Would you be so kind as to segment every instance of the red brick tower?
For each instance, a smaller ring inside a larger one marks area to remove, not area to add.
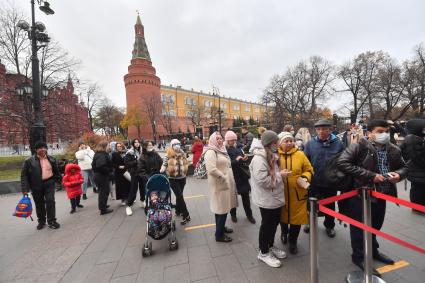
[[[146,122],[143,126],[140,126],[140,133],[141,137],[138,137],[138,130],[136,126],[130,126],[128,130],[128,135],[130,139],[139,138],[153,140],[154,138],[151,124],[154,122],[149,120],[148,109],[153,106],[156,108],[156,116],[159,116],[161,111],[160,100],[160,80],[156,75],[156,71],[152,64],[151,60],[144,36],[144,28],[141,22],[140,16],[138,14],[135,26],[135,41],[133,49],[131,63],[128,68],[128,73],[124,76],[124,80],[126,91],[127,111],[131,111],[131,109],[138,109]]]

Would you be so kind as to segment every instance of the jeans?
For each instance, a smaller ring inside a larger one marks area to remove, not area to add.
[[[242,201],[246,216],[248,217],[252,217],[252,211],[251,207],[250,202],[249,192],[240,194],[241,196]],[[236,216],[236,208],[232,208],[230,212],[231,215]]]
[[[215,214],[216,228],[215,236],[216,240],[224,237],[224,230],[227,217],[227,213],[225,214]]]
[[[98,173],[94,173],[94,178],[98,188],[98,207],[100,211],[106,211],[107,207],[107,202],[110,191],[110,183],[109,176]]]
[[[273,246],[277,227],[279,225],[281,212],[282,207],[272,209],[260,208],[261,216],[262,217],[261,224],[259,232],[259,246],[262,254],[265,254],[269,252],[269,248]]]
[[[177,214],[181,214],[184,218],[188,216],[189,216],[189,214],[183,195],[184,188],[186,183],[186,178],[178,179],[174,179],[170,178],[170,185],[175,195],[176,199],[176,209],[175,209]]]
[[[56,221],[55,214],[56,213],[55,208],[55,182],[53,178],[42,182],[41,189],[32,191],[32,194],[36,209],[37,218],[39,223],[46,224],[46,215],[47,217],[47,223],[51,223]]]
[[[90,180],[90,184],[94,187],[96,187],[94,180],[94,175],[93,170],[89,169],[90,170],[82,170],[82,174],[84,179],[83,188],[83,194],[86,194],[87,192],[88,184]]]
[[[70,199],[71,207],[72,209],[76,209],[76,207],[80,204],[80,200],[81,196],[78,196],[72,199]]]

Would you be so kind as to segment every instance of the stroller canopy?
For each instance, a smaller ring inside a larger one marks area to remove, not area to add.
[[[169,181],[167,177],[161,174],[153,174],[148,180],[146,184],[146,193],[148,194],[153,191],[157,191],[159,192],[163,191],[169,193],[170,191],[170,185]]]

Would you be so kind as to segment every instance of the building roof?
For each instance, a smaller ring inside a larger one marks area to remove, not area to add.
[[[141,22],[140,16],[138,14],[137,17],[135,28],[135,42],[133,48],[132,57],[133,59],[138,58],[146,59],[147,60],[151,62],[150,54],[149,53],[145,40],[144,35],[144,31],[143,33],[144,28]]]

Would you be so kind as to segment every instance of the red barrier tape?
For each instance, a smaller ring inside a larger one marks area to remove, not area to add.
[[[352,191],[335,196],[324,199],[318,201],[318,204],[325,205],[341,200],[349,198],[355,196],[359,194],[359,190],[357,189],[352,190]]]
[[[401,199],[381,193],[374,191],[372,191],[371,194],[374,197],[382,199],[399,204],[405,206],[406,206],[419,211],[425,212],[425,206],[417,204]]]
[[[414,250],[420,253],[425,254],[425,249],[415,246],[409,243],[394,237],[390,235],[378,230],[368,226],[362,223],[344,215],[336,212],[326,207],[321,204],[319,204],[319,210],[338,219],[348,223],[361,229],[377,235],[407,248]]]

